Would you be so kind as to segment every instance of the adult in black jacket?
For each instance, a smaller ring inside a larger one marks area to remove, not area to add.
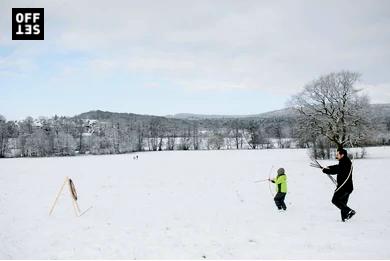
[[[347,206],[348,201],[349,197],[353,190],[352,172],[353,168],[351,160],[347,157],[347,151],[341,148],[336,151],[336,158],[339,162],[339,164],[326,167],[321,169],[324,173],[333,175],[337,173],[337,187],[335,191],[332,199],[332,203],[340,209],[341,213],[341,218],[343,222],[346,220],[351,218],[356,212]]]

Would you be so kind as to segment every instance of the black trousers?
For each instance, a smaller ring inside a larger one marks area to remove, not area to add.
[[[347,215],[351,209],[347,205],[349,198],[349,194],[350,196],[351,192],[342,191],[339,191],[335,192],[332,199],[332,203],[341,210],[341,217],[343,221],[344,221],[347,216]]]
[[[276,205],[279,210],[281,209],[286,210],[286,206],[284,201],[286,194],[286,193],[279,192],[275,195],[274,200]]]

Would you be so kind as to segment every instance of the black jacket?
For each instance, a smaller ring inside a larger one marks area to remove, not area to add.
[[[323,169],[323,172],[327,174],[331,174],[332,175],[337,174],[337,186],[336,190],[340,187],[341,187],[339,191],[347,192],[351,193],[353,190],[352,172],[351,167],[352,169],[352,163],[350,159],[346,156],[344,156],[339,162],[339,164],[337,165],[328,166],[328,169],[326,168]],[[344,185],[344,181],[348,178],[348,180],[347,180]]]

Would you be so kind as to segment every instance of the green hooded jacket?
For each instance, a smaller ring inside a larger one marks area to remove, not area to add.
[[[285,174],[281,174],[283,175],[278,175],[275,180],[276,190],[277,192],[286,193],[287,193],[287,178]]]

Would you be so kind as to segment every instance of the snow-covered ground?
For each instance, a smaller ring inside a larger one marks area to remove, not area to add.
[[[121,258],[132,259],[168,258],[173,259],[272,259],[276,258],[303,259],[390,259],[390,209],[388,187],[390,176],[387,169],[390,164],[390,147],[368,148],[368,159],[355,160],[354,182],[355,190],[350,198],[350,206],[358,212],[349,222],[341,223],[338,209],[330,203],[334,185],[318,169],[310,168],[306,150],[195,151],[139,153],[139,160],[133,160],[134,154],[125,155],[22,159],[0,159],[0,258],[5,259],[117,259]],[[267,183],[255,183],[254,181],[267,178],[273,165],[273,176],[278,167],[284,167],[287,173],[289,190],[286,200],[288,208],[287,213],[279,213],[276,209]],[[66,176],[72,177],[79,196],[78,202],[82,210],[94,206],[81,217],[75,217],[69,191],[65,189],[51,217],[48,212]],[[325,164],[336,164],[336,161],[321,161]]]

